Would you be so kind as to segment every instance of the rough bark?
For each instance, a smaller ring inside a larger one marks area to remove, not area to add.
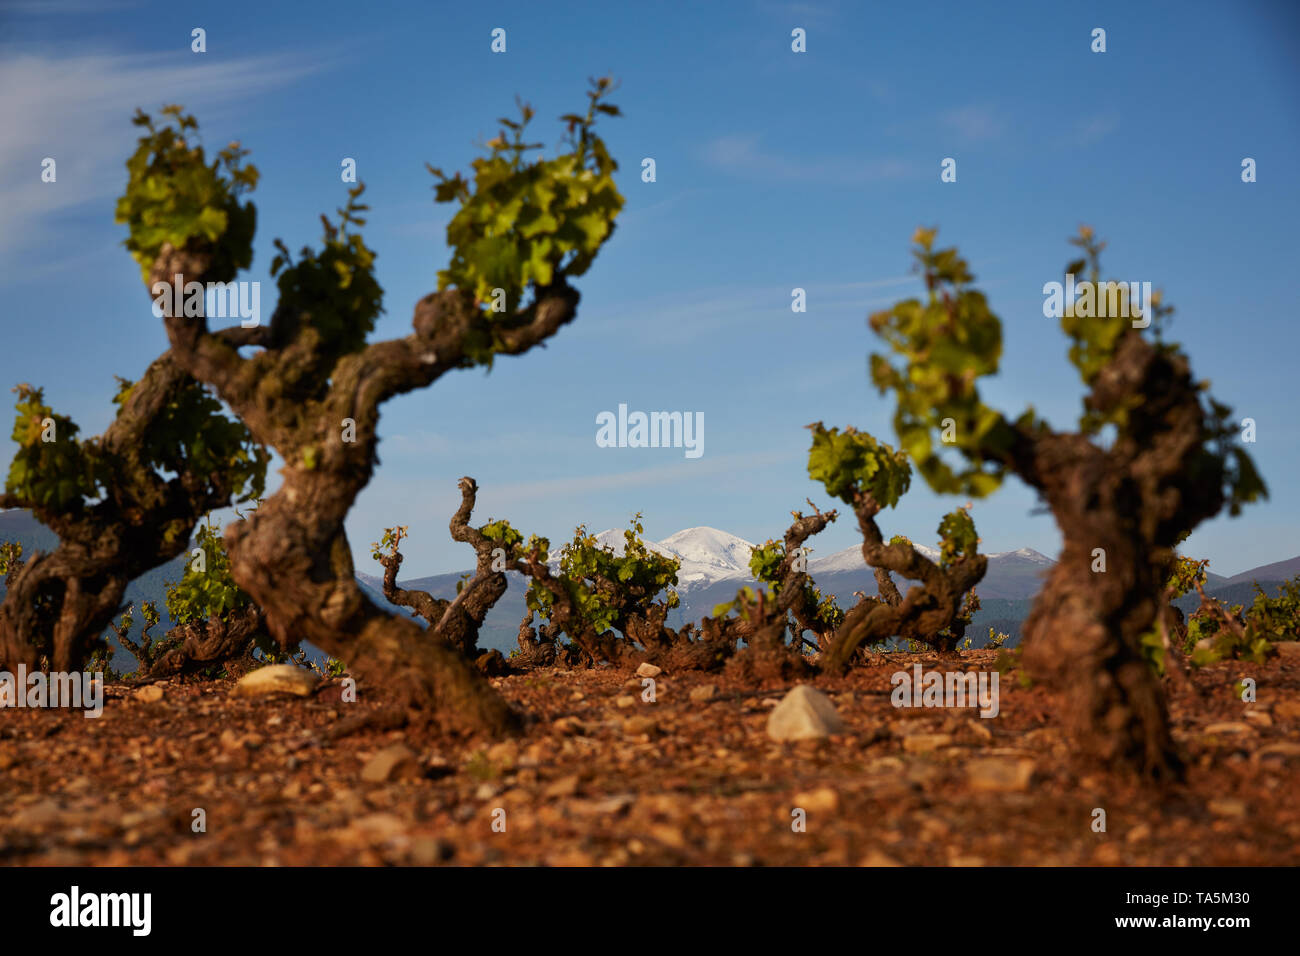
[[[216,666],[251,660],[257,636],[265,631],[265,620],[259,607],[248,605],[220,617],[198,621],[176,627],[164,637],[165,645],[139,676],[152,678],[185,676]]]
[[[448,371],[474,364],[467,349],[490,335],[500,355],[519,355],[549,338],[575,317],[579,294],[562,280],[536,291],[535,302],[518,313],[489,324],[470,293],[453,288],[426,296],[415,307],[410,336],[370,344],[341,356],[328,355],[311,325],[279,305],[269,327],[211,333],[202,317],[166,316],[166,327],[176,359],[196,378],[212,385],[256,437],[277,450],[285,462],[282,487],[245,520],[226,529],[234,579],[264,609],[270,631],[283,645],[308,639],[349,666],[377,689],[391,690],[403,703],[450,728],[497,733],[518,729],[518,717],[457,651],[427,638],[418,625],[385,612],[365,597],[357,584],[343,522],[356,497],[370,480],[377,458],[379,408],[389,398],[430,385]],[[155,280],[178,273],[203,282],[209,259],[201,250],[176,250],[165,244],[151,275]],[[236,343],[262,345],[264,350],[246,358],[240,355]],[[345,419],[353,425],[352,441],[343,441]]]
[[[862,492],[855,497],[854,509],[863,538],[862,552],[866,564],[874,569],[883,599],[864,599],[847,613],[820,665],[829,673],[842,673],[860,648],[893,637],[926,643],[942,653],[951,653],[964,633],[963,611],[966,595],[984,576],[988,563],[984,555],[961,556],[945,568],[925,557],[907,542],[887,544],[874,518],[882,510],[870,493]],[[920,583],[901,596],[888,576],[889,572]]]
[[[119,645],[137,660],[137,674],[142,677],[147,675],[149,668],[162,649],[165,642],[155,643],[150,631],[155,624],[150,624],[147,618],[142,622],[140,641],[135,641],[129,635],[129,628],[125,625],[130,622],[114,623],[112,626],[117,635]]]
[[[532,578],[535,584],[551,594],[553,601],[549,609],[547,627],[551,635],[565,634],[580,653],[581,661],[589,666],[604,662],[622,666],[635,666],[647,659],[645,653],[611,630],[598,631],[574,603],[565,581],[552,575],[541,555],[531,553],[519,561],[517,568]]]
[[[547,627],[537,628],[532,625],[534,611],[526,608],[518,631],[518,653],[511,658],[511,664],[522,670],[554,665],[557,659],[557,635],[548,631]]]
[[[429,632],[433,639],[444,641],[466,657],[477,661],[482,656],[477,645],[478,636],[487,615],[508,589],[508,581],[503,570],[494,570],[494,565],[507,566],[502,547],[469,523],[476,501],[477,483],[467,475],[458,482],[463,501],[450,520],[450,531],[454,540],[470,544],[476,552],[476,571],[453,600],[435,598],[426,592],[397,587],[396,576],[404,558],[396,544],[388,554],[381,555],[379,560],[384,568],[383,594],[392,603],[410,608],[430,625]],[[495,670],[497,662],[493,657],[491,663]]]
[[[735,653],[726,663],[726,672],[743,683],[781,681],[808,675],[812,670],[804,655],[785,643],[786,618],[768,606],[766,592],[760,590],[754,601],[744,604],[739,620],[744,624],[743,632],[746,645]],[[733,638],[738,635],[738,628],[726,636]],[[707,636],[709,619],[705,620]]]
[[[729,625],[735,619],[725,619],[723,623],[707,617],[699,629],[691,622],[679,629],[668,628],[665,623],[668,608],[662,604],[653,604],[645,615],[634,620],[629,624],[629,637],[646,648],[646,660],[669,671],[698,670],[713,670],[722,666],[735,652],[739,632]]]
[[[402,553],[395,547],[390,553],[380,555],[379,560],[384,570],[382,581],[382,593],[387,600],[396,605],[408,608],[431,625],[440,621],[449,600],[435,598],[427,592],[402,588],[397,585],[397,575],[404,560]]]
[[[462,499],[461,505],[451,518],[450,531],[454,540],[470,544],[476,552],[476,565],[474,574],[457,595],[444,609],[434,628],[437,635],[467,656],[478,657],[477,638],[487,615],[508,589],[508,580],[503,570],[493,570],[494,563],[506,567],[504,550],[499,543],[487,537],[469,523],[476,501],[477,485],[473,478],[465,476],[459,482]]]
[[[877,584],[879,600],[891,606],[897,607],[902,601],[902,596],[888,570],[883,567],[874,567],[873,572]]]
[[[122,605],[129,581],[185,552],[195,526],[205,513],[229,505],[239,489],[230,487],[223,474],[198,473],[186,468],[167,478],[142,458],[151,429],[180,391],[195,384],[170,351],[154,361],[133,388],[114,421],[95,442],[109,472],[102,501],[60,512],[11,494],[0,495],[0,506],[31,508],[33,515],[60,538],[53,552],[32,554],[9,583],[0,612],[0,666],[11,670],[21,663],[34,670],[43,657],[54,671],[79,671]]]
[[[1181,535],[1223,508],[1224,467],[1221,459],[1204,449],[1208,423],[1185,357],[1147,342],[1135,330],[1126,330],[1114,357],[1096,379],[1084,404],[1100,413],[1126,407],[1130,422],[1110,448],[1099,448],[1085,436],[1016,427],[1004,461],[1047,501],[1061,530],[1065,545],[1025,624],[1024,663],[1030,675],[1066,692],[1065,723],[1078,743],[1097,760],[1132,767],[1150,779],[1178,779],[1184,764],[1170,733],[1165,699],[1158,680],[1143,658],[1140,641],[1161,615],[1166,573]],[[1095,571],[1096,549],[1104,551],[1105,571]]]
[[[819,533],[839,516],[836,510],[823,513],[808,499],[814,513],[806,516],[794,511],[794,520],[784,536],[784,558],[778,570],[778,577],[781,583],[776,596],[776,609],[781,620],[792,617],[795,623],[791,628],[796,649],[804,643],[803,631],[812,631],[815,637],[814,647],[820,649],[832,631],[818,619],[816,605],[808,591],[809,579],[805,562],[798,561],[807,538]]]

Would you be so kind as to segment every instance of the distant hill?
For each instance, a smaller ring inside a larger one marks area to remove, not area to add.
[[[756,586],[748,570],[750,542],[716,528],[688,528],[648,547],[680,560],[678,593],[682,604],[669,615],[668,624],[676,628],[710,614],[716,605],[731,601],[742,586]],[[990,554],[988,572],[977,588],[982,606],[968,631],[976,647],[984,644],[990,626],[1011,636],[1010,646],[1018,642],[1034,596],[1055,560],[1028,548]],[[855,591],[876,595],[875,575],[863,562],[860,547],[850,547],[823,557],[810,556],[808,570],[823,593],[832,594],[843,608],[856,604]],[[1207,592],[1230,603],[1250,604],[1255,580],[1269,593],[1275,593],[1282,582],[1300,572],[1299,556],[1227,577],[1209,573]],[[528,582],[523,576],[510,572],[507,592],[490,612],[480,635],[480,647],[507,652],[515,648]],[[165,582],[181,579],[187,557],[183,555],[137,579],[127,590],[126,602],[156,601],[163,619],[154,634],[161,635],[172,625],[165,609]],[[58,538],[24,510],[0,511],[0,540],[19,541],[28,555],[34,550],[51,550]],[[438,598],[452,599],[464,571],[402,580],[401,587],[426,591]],[[358,582],[376,604],[426,625],[408,610],[391,605],[382,595],[382,579],[375,574],[357,573]],[[624,541],[622,530],[610,529],[595,537],[621,554]],[[133,658],[118,649],[113,665],[127,670],[134,666]],[[1197,605],[1195,593],[1177,602],[1187,612]],[[917,544],[917,548],[931,558],[938,557],[936,550]],[[318,650],[308,647],[310,657],[322,656]],[[116,648],[115,634],[105,633]],[[909,582],[899,581],[904,593]]]
[[[646,542],[650,548],[681,560],[678,589],[681,605],[669,614],[668,625],[678,627],[711,614],[716,605],[731,601],[741,587],[756,585],[748,570],[749,542],[720,530],[706,527],[683,530],[659,542]],[[1022,626],[1045,574],[1056,562],[1032,549],[1025,548],[989,555],[989,570],[977,589],[981,599],[981,610],[975,615],[968,633],[976,647],[986,643],[989,628],[1009,634],[1008,647],[1020,642]],[[873,571],[864,564],[860,547],[851,547],[820,558],[814,554],[809,561],[809,572],[824,593],[833,595],[843,608],[856,603],[857,590],[873,597],[877,592]],[[480,635],[480,646],[508,652],[517,646],[518,626],[524,610],[527,580],[510,572],[507,592],[490,612]],[[402,580],[401,587],[425,591],[443,600],[454,597],[462,572]],[[596,535],[597,541],[623,553],[623,531],[611,529]],[[358,573],[358,578],[383,605],[381,577]],[[1228,585],[1228,579],[1211,573],[1207,578],[1209,594]],[[937,550],[917,544],[917,549],[933,559],[938,557]],[[410,614],[406,609],[394,608],[399,613]],[[898,582],[905,592],[908,582]]]
[[[1257,580],[1262,583],[1266,581],[1274,582],[1290,580],[1300,573],[1300,555],[1293,558],[1269,564],[1246,571],[1228,578],[1224,583],[1232,585],[1247,584]]]
[[[128,585],[123,603],[136,605],[136,636],[142,619],[139,610],[144,601],[156,602],[161,622],[150,632],[156,637],[162,636],[174,624],[166,610],[166,583],[179,581],[183,575],[188,555],[184,553],[175,559],[148,572]],[[0,541],[14,541],[22,543],[25,557],[37,551],[51,552],[58,544],[58,537],[38,521],[27,510],[14,509],[0,512]],[[109,628],[103,633],[114,649],[113,666],[122,671],[135,670],[136,660],[120,648],[114,632]],[[0,580],[0,597],[5,593],[4,583]]]
[[[1207,594],[1224,602],[1230,606],[1239,604],[1248,607],[1254,602],[1256,591],[1256,583],[1267,595],[1277,596],[1284,580],[1260,580],[1241,581],[1216,587],[1206,587]],[[1187,614],[1194,610],[1199,604],[1199,597],[1194,591],[1173,603]]]
[[[34,550],[51,550],[57,545],[58,539],[56,535],[33,517],[30,512],[24,509],[11,509],[0,512],[0,541],[18,542],[22,544],[25,553],[30,553]]]

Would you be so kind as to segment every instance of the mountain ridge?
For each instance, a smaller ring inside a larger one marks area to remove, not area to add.
[[[677,589],[682,604],[668,614],[668,626],[678,627],[711,614],[715,605],[730,602],[740,588],[757,584],[748,570],[748,554],[742,566],[740,550],[755,547],[751,542],[707,525],[682,530],[658,542],[643,538],[648,549],[682,560]],[[1020,637],[1019,629],[1048,570],[1056,564],[1055,560],[1029,547],[989,554],[989,569],[977,588],[982,606],[967,631],[977,645],[983,643],[990,628],[1010,634],[1013,645]],[[873,597],[878,592],[872,569],[866,565],[859,545],[820,557],[810,556],[808,570],[823,594],[832,595],[843,608],[855,604],[858,591]],[[489,614],[481,634],[481,645],[507,652],[515,647],[519,622],[523,615],[527,580],[510,572],[507,593]],[[436,598],[451,599],[464,571],[401,580],[403,588],[427,591]],[[624,553],[624,531],[613,527],[593,535],[599,545],[607,545],[618,554]],[[387,603],[382,597],[382,577],[358,572],[357,576],[377,600],[401,613],[410,613]],[[1229,579],[1211,573],[1208,577],[1209,593],[1227,584]],[[913,545],[930,559],[938,559],[939,550],[921,545]],[[554,547],[548,561],[553,568],[559,565],[560,547]],[[904,592],[911,583],[898,581]],[[1278,582],[1260,581],[1269,587]]]
[[[678,587],[682,605],[671,613],[667,623],[676,628],[711,614],[715,605],[731,601],[740,587],[756,585],[748,569],[750,541],[708,525],[679,530],[661,541],[645,541],[648,548],[681,561]],[[982,604],[968,632],[979,645],[990,627],[1011,634],[1014,642],[1044,574],[1057,562],[1029,547],[989,554],[989,570],[977,588]],[[809,559],[808,571],[824,594],[833,595],[843,608],[854,604],[857,592],[876,594],[874,572],[865,563],[858,545],[817,557],[815,550]],[[489,615],[482,633],[481,646],[507,651],[515,647],[528,582],[511,571],[507,593]],[[1254,580],[1268,590],[1300,572],[1299,556],[1239,573],[1229,578],[1209,573],[1208,593],[1245,594]],[[156,601],[163,618],[157,633],[164,633],[170,622],[165,610],[165,582],[179,580],[184,570],[185,554],[131,582],[125,599],[138,607],[143,600]],[[21,541],[25,551],[53,549],[58,538],[23,509],[0,510],[0,539]],[[426,591],[438,598],[451,599],[465,571],[402,579],[401,587]],[[410,615],[410,610],[392,605],[382,595],[382,576],[357,570],[356,578],[373,601],[399,614]],[[594,535],[598,543],[622,553],[625,541],[623,529],[611,528]],[[120,651],[114,666],[134,666],[130,658]],[[926,557],[937,558],[937,549],[915,545]],[[549,563],[558,566],[560,548],[553,548]]]

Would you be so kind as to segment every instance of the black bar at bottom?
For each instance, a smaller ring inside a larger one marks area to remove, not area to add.
[[[339,943],[347,939],[409,938],[497,947],[514,938],[519,943],[638,940],[662,946],[675,937],[696,946],[710,936],[732,947],[749,939],[768,949],[780,935],[812,941],[843,930],[876,944],[884,940],[937,945],[958,928],[970,943],[1047,930],[1058,940],[1138,938],[1145,943],[1195,934],[1229,945],[1251,939],[1256,930],[1275,934],[1294,917],[1297,871],[1285,868],[1100,868],[682,869],[392,868],[240,869],[0,868],[0,899],[5,900],[5,937],[11,943],[32,936],[117,939],[129,946],[149,940],[192,943],[214,933],[213,942]]]

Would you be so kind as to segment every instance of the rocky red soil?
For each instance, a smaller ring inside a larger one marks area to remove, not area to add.
[[[309,698],[239,698],[228,683],[156,685],[162,692],[111,685],[102,718],[64,711],[0,710],[0,860],[11,865],[534,864],[894,865],[1297,864],[1300,850],[1300,658],[1291,653],[1264,666],[1227,662],[1197,672],[1170,699],[1175,733],[1190,763],[1187,785],[1159,794],[1111,773],[1076,766],[1055,722],[1056,700],[1041,689],[1020,687],[1013,673],[1002,680],[999,716],[982,720],[975,710],[894,708],[889,676],[919,660],[928,668],[942,666],[932,657],[896,653],[840,678],[807,681],[831,697],[846,731],[815,742],[776,743],[766,733],[768,714],[793,685],[739,686],[721,674],[660,674],[653,704],[641,701],[642,681],[626,671],[551,669],[493,681],[530,718],[526,735],[507,742],[454,740],[402,726],[361,686],[358,703],[343,703],[339,681],[325,682]],[[948,667],[991,670],[994,653],[973,650]],[[1257,702],[1243,703],[1235,694],[1240,677],[1257,680]],[[1106,832],[1094,831],[1097,808],[1105,810]],[[375,721],[353,730],[361,715]]]

